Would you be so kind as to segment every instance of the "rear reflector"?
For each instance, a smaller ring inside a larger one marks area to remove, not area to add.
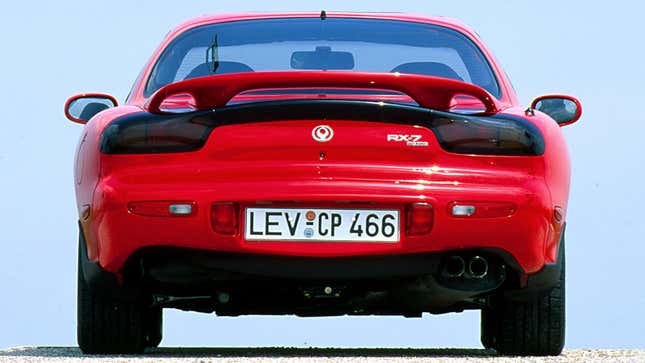
[[[407,208],[406,215],[406,231],[407,235],[420,235],[429,233],[432,228],[434,216],[433,215],[433,209],[431,205],[426,203],[416,203],[411,205]]]
[[[213,203],[211,209],[211,223],[213,230],[217,233],[222,234],[233,235],[237,233],[238,225],[238,206],[236,203],[226,202],[220,203]]]
[[[131,213],[144,216],[167,217],[175,217],[190,216],[196,214],[197,206],[195,202],[191,201],[136,201],[128,203],[128,209]]]
[[[517,208],[515,204],[507,202],[453,202],[449,204],[448,213],[455,217],[485,218],[508,217],[514,214]]]

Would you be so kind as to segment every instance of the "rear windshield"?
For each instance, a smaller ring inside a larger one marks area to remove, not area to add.
[[[187,31],[173,40],[160,56],[148,80],[145,90],[146,98],[163,86],[178,81],[215,74],[263,71],[338,70],[376,72],[396,72],[429,75],[459,80],[482,87],[500,99],[500,89],[489,64],[479,48],[463,34],[444,27],[420,23],[385,20],[340,18],[281,18],[220,23],[201,26]]]

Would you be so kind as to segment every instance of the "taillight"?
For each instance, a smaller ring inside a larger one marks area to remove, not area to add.
[[[432,111],[434,116],[431,128],[442,148],[447,151],[462,154],[497,155],[524,156],[540,155],[544,153],[544,141],[540,132],[535,125],[518,117],[496,115],[498,116],[470,116],[436,111]]]
[[[236,234],[238,227],[238,206],[236,203],[226,202],[220,202],[218,203],[213,203],[211,209],[211,224],[213,229],[216,233],[223,234],[232,235]]]
[[[432,229],[434,218],[432,205],[425,203],[416,203],[409,205],[406,211],[406,235],[420,235],[429,233]]]
[[[128,203],[128,209],[130,213],[144,216],[165,217],[182,217],[195,215],[197,211],[197,204],[192,201],[136,201]]]
[[[197,150],[203,146],[213,127],[209,117],[201,114],[160,116],[156,115],[152,117],[146,114],[133,114],[119,119],[107,126],[103,132],[101,142],[101,152],[108,154],[130,154],[184,152]]]
[[[142,112],[121,117],[109,124],[102,133],[101,152],[107,154],[132,154],[185,152],[198,150],[204,145],[211,132],[215,127],[241,123],[286,120],[306,120],[329,119],[372,121],[422,126],[431,129],[443,149],[450,152],[464,154],[530,156],[544,154],[544,140],[538,128],[527,120],[510,115],[476,116],[431,110],[417,107],[362,101],[340,100],[290,100],[263,102],[229,106],[216,110],[166,115],[159,115]],[[164,107],[173,112],[190,110],[195,100],[185,94],[172,96]]]

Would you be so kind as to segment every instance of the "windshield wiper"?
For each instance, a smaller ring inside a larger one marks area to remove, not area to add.
[[[212,73],[216,73],[218,66],[219,68],[218,39],[218,35],[216,34],[215,33],[213,42],[211,46],[207,49],[206,54],[206,62],[213,65],[212,66],[211,71]]]

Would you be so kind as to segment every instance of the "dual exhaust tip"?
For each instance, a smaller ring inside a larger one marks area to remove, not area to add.
[[[476,279],[483,279],[488,275],[489,269],[489,265],[487,259],[481,256],[473,256],[467,259],[457,255],[453,255],[448,258],[444,266],[444,272],[447,277],[453,278],[457,278],[465,276]]]

